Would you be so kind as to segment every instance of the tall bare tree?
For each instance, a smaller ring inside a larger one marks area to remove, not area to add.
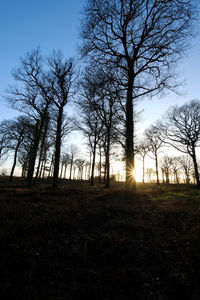
[[[166,117],[166,121],[162,122],[157,126],[160,127],[160,137],[168,144],[169,144],[182,153],[189,154],[193,161],[197,186],[200,189],[200,184],[198,167],[197,160],[196,152],[196,148],[200,146],[200,100],[193,100],[181,106],[174,106],[167,112]]]
[[[64,121],[64,109],[69,100],[69,98],[72,92],[71,87],[72,89],[72,84],[74,77],[74,64],[72,59],[65,59],[60,51],[56,51],[58,52],[54,52],[52,56],[48,58],[48,64],[50,68],[48,79],[51,85],[52,100],[57,111],[57,126],[56,131],[55,154],[54,168],[53,179],[53,186],[56,187],[58,182],[59,167],[62,136],[62,129]]]
[[[3,158],[6,159],[7,157],[8,151],[8,147],[7,130],[7,120],[5,120],[0,123],[0,162]]]
[[[48,115],[48,112],[47,115],[45,119],[45,122],[44,127],[42,131],[41,136],[40,151],[38,160],[38,164],[36,169],[35,182],[37,181],[41,168],[42,159],[44,155],[44,153],[46,149],[46,143],[47,137],[49,126],[50,119]]]
[[[70,159],[70,170],[69,179],[72,180],[72,172],[73,166],[79,150],[78,151],[78,147],[74,144],[71,144],[69,147],[68,151]]]
[[[99,120],[103,127],[104,137],[105,167],[106,171],[106,187],[109,187],[110,177],[110,153],[111,147],[116,141],[117,132],[116,128],[119,123],[118,115],[119,105],[119,91],[114,78],[112,70],[108,68],[100,68],[96,67],[96,68],[92,73],[90,68],[87,69],[87,73],[85,73],[84,80],[82,83],[84,91],[84,95],[87,95],[87,104],[90,109],[98,116]]]
[[[169,184],[170,182],[169,177],[171,170],[173,162],[173,158],[167,155],[165,155],[161,160],[161,168],[165,176],[166,180],[166,184]]]
[[[62,127],[64,123],[64,108],[68,101],[71,88],[73,73],[73,63],[71,59],[64,59],[60,51],[55,52],[45,60],[40,54],[39,49],[34,49],[32,52],[27,54],[25,58],[22,58],[20,67],[13,73],[13,76],[20,85],[18,86],[11,87],[7,99],[13,107],[28,114],[35,122],[34,140],[30,154],[28,172],[27,177],[28,185],[31,185],[34,172],[36,159],[41,138],[46,119],[50,116],[48,113],[51,107],[54,105],[54,109],[57,113],[56,128],[55,155],[54,164],[53,187],[57,185],[59,166],[60,152],[62,133]]]
[[[79,120],[76,120],[75,123],[76,128],[81,131],[86,138],[90,149],[92,154],[91,172],[91,176],[90,180],[92,185],[94,185],[94,174],[96,159],[96,155],[97,147],[102,137],[105,136],[105,132],[104,123],[103,123],[97,108],[97,104],[96,99],[98,96],[99,89],[98,85],[92,82],[91,78],[86,75],[81,83],[82,88],[81,97],[77,103],[80,113]]]
[[[176,84],[172,80],[177,62],[188,45],[188,38],[192,33],[195,14],[195,1],[184,0],[180,1],[174,0],[169,1],[165,0],[134,0],[88,0],[85,7],[81,33],[83,43],[81,48],[83,56],[87,57],[89,61],[104,65],[110,64],[117,74],[116,81],[124,88],[125,94],[126,132],[126,177],[127,187],[133,188],[132,172],[134,168],[134,154],[133,133],[134,129],[133,110],[133,105],[136,98],[147,95],[153,95]]]
[[[173,156],[172,159],[172,164],[171,168],[174,176],[174,183],[179,184],[180,179],[179,178],[180,173],[181,169],[180,158],[179,156]]]
[[[37,154],[39,144],[41,136],[42,131],[45,121],[49,107],[52,101],[52,96],[50,86],[46,75],[44,69],[44,61],[40,53],[39,49],[34,49],[23,58],[21,58],[20,67],[13,72],[13,76],[18,84],[9,88],[8,95],[6,98],[8,100],[12,107],[28,115],[35,122],[34,139],[30,153],[29,160],[29,164],[27,178],[28,185],[30,186],[32,182]]]
[[[104,134],[103,133],[103,125],[100,121],[99,118],[96,113],[93,112],[88,110],[82,115],[81,126],[79,126],[79,128],[82,132],[85,137],[87,138],[89,147],[91,149],[92,155],[91,171],[91,175],[90,179],[91,185],[94,185],[94,173],[96,160],[96,156],[97,146],[100,140]]]
[[[144,185],[145,179],[144,181],[145,175],[145,158],[147,154],[149,151],[149,147],[148,143],[144,142],[146,141],[141,141],[139,145],[137,147],[137,154],[141,156],[142,157],[143,171],[143,177],[142,181]]]
[[[156,176],[157,184],[159,184],[159,179],[158,156],[160,149],[162,146],[163,142],[160,138],[160,132],[158,128],[156,126],[152,125],[151,127],[145,130],[145,135],[147,143],[149,146],[149,150],[153,155],[153,157],[149,156],[155,160]]]
[[[70,156],[68,152],[64,152],[61,158],[61,167],[60,178],[64,177],[66,180],[66,174],[67,168],[70,163]],[[64,171],[64,176],[63,173],[63,169]]]
[[[29,123],[29,119],[25,116],[19,116],[17,119],[13,120],[8,120],[4,121],[4,123],[1,129],[4,133],[4,137],[6,138],[7,144],[7,148],[8,152],[13,154],[13,162],[10,174],[10,182],[12,182],[13,178],[14,171],[17,163],[17,156],[23,141],[24,140],[27,133]]]
[[[185,182],[188,184],[190,184],[190,180],[192,173],[193,169],[194,171],[193,164],[191,157],[188,155],[184,155],[180,157],[179,160],[181,166],[185,176]]]

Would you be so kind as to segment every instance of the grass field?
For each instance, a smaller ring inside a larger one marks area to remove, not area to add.
[[[133,194],[125,191],[123,185],[115,185],[107,190],[100,185],[92,187],[85,183],[62,181],[58,189],[53,189],[46,183],[28,190],[21,181],[11,184],[0,178],[0,272],[1,276],[0,287],[0,299],[43,300],[100,299],[104,300],[111,299],[115,300],[126,299],[165,300],[170,299],[200,299],[200,192],[192,186],[180,185],[168,185],[138,184],[137,193]]]

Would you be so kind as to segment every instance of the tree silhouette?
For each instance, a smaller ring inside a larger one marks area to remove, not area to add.
[[[26,57],[21,59],[20,63],[20,67],[13,72],[13,77],[20,85],[13,86],[9,89],[8,94],[6,98],[13,108],[25,113],[35,122],[34,134],[33,136],[34,140],[32,146],[29,157],[28,171],[27,178],[28,186],[31,186],[33,177],[34,171],[38,148],[43,128],[49,107],[52,101],[52,97],[50,88],[48,80],[46,75],[44,71],[44,61],[40,54],[39,49],[34,49],[31,53],[27,53]]]
[[[70,96],[74,72],[73,63],[71,59],[64,59],[60,51],[54,51],[52,55],[45,60],[41,55],[39,49],[34,49],[31,53],[27,53],[26,57],[21,59],[20,67],[13,72],[14,79],[21,85],[11,87],[6,98],[12,106],[14,108],[29,115],[30,118],[35,121],[34,136],[34,140],[30,152],[27,179],[29,187],[32,183],[32,182],[39,145],[41,140],[45,125],[50,116],[50,109],[54,108],[54,116],[56,113],[56,128],[55,151],[54,165],[53,186],[56,187],[58,178],[61,142],[64,119],[64,108],[67,103]],[[38,172],[36,174],[38,177]]]
[[[134,182],[132,177],[134,166],[134,146],[133,142],[134,128],[133,105],[136,98],[146,95],[153,95],[167,88],[172,88],[175,84],[173,78],[175,67],[181,55],[187,47],[189,37],[193,28],[193,22],[195,15],[195,1],[190,1],[186,0],[180,1],[173,0],[169,1],[137,0],[133,1],[127,0],[88,0],[85,7],[81,33],[83,43],[81,49],[83,56],[87,57],[90,64],[95,63],[103,65],[110,65],[117,75],[116,80],[121,87],[123,87],[125,95],[126,133],[126,177],[127,187],[133,188]]]
[[[161,148],[163,143],[161,139],[160,138],[160,133],[157,127],[152,125],[151,127],[145,130],[145,135],[147,142],[147,143],[149,146],[149,151],[153,154],[153,158],[155,161],[156,172],[157,184],[159,184],[158,160],[158,156],[160,148]]]
[[[64,59],[62,53],[59,51],[56,52],[54,51],[51,57],[48,58],[48,64],[50,68],[50,71],[48,75],[48,80],[51,86],[52,100],[54,105],[57,110],[57,120],[56,124],[57,126],[56,131],[55,154],[54,168],[53,179],[53,186],[56,187],[58,182],[59,167],[60,159],[60,155],[62,135],[62,129],[64,114],[64,108],[69,100],[70,95],[72,91],[71,88],[74,77],[74,65],[72,59]]]
[[[160,136],[165,142],[165,143],[169,144],[182,153],[189,154],[193,161],[197,186],[199,189],[200,187],[199,174],[196,153],[196,148],[200,146],[200,100],[193,100],[181,106],[174,106],[167,112],[166,117],[166,121],[158,123],[158,128],[160,128]]]
[[[141,156],[142,157],[143,169],[143,177],[142,181],[144,185],[145,169],[145,158],[147,154],[149,151],[149,146],[147,142],[143,141],[141,141],[139,145],[138,145],[136,150],[137,154]]]

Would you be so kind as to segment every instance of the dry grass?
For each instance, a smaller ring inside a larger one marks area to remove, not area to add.
[[[137,194],[127,193],[122,186],[117,185],[109,189],[99,186],[91,187],[86,184],[63,181],[58,189],[52,189],[46,181],[43,185],[27,189],[22,181],[11,184],[1,181],[0,196],[0,264],[1,282],[0,299],[42,300],[73,299],[111,299],[115,300],[122,299],[161,299],[200,299],[200,262],[199,258],[200,246],[199,232],[200,228],[200,192],[191,187],[182,185],[174,186],[138,185]]]

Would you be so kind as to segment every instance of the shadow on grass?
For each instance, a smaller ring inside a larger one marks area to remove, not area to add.
[[[59,189],[52,189],[48,186],[26,189],[21,186],[17,187],[5,186],[0,189],[0,206],[1,210],[0,229],[0,258],[1,286],[0,295],[1,299],[51,299],[55,300],[60,299],[143,299],[200,299],[199,277],[200,273],[200,265],[199,256],[200,246],[199,233],[200,227],[199,208],[199,195],[193,189],[186,186],[172,186],[138,185],[136,194],[126,192],[121,185],[117,185],[109,189],[105,189],[100,185],[92,187],[86,184],[63,182]]]

